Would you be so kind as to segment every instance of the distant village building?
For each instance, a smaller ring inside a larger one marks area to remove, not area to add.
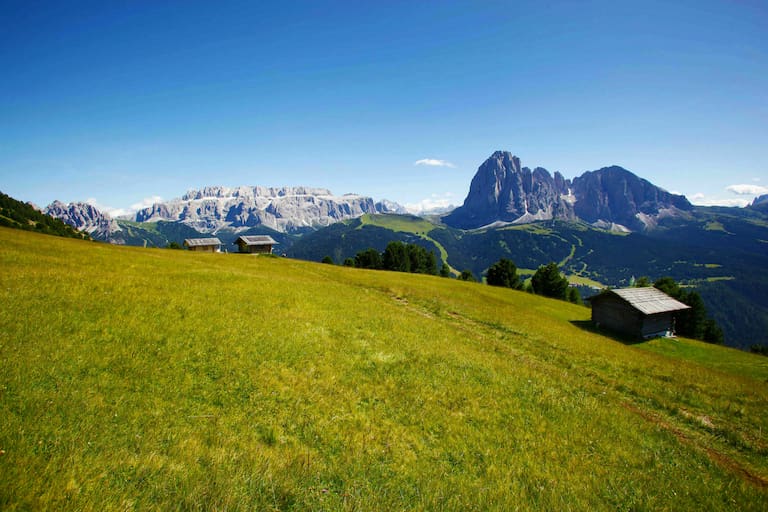
[[[239,249],[239,253],[260,254],[271,254],[273,247],[277,242],[269,236],[265,235],[259,235],[257,236],[240,236],[235,242]]]
[[[185,239],[183,244],[189,251],[204,252],[220,252],[222,243],[218,238],[195,238],[191,239]]]
[[[635,337],[640,338],[648,338],[662,336],[671,336],[674,332],[674,322],[675,314],[690,307],[670,297],[663,292],[653,287],[642,287],[607,290],[591,299],[592,311],[592,320],[597,326]]]

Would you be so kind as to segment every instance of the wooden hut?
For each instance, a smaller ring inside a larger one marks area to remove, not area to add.
[[[183,244],[189,251],[204,252],[220,252],[221,248],[221,241],[217,238],[195,238],[193,239],[185,239]]]
[[[597,326],[635,337],[640,338],[648,338],[662,336],[671,336],[674,332],[674,317],[677,312],[691,308],[686,305],[670,297],[663,292],[653,287],[642,287],[607,290],[591,299],[592,311],[592,320]]]
[[[271,254],[273,247],[277,242],[268,235],[260,235],[256,236],[240,236],[235,242],[239,249],[239,253],[258,254]]]

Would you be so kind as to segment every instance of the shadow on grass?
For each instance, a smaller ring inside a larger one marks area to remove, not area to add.
[[[647,340],[605,329],[596,327],[594,323],[590,320],[571,320],[570,323],[575,326],[585,331],[603,336],[614,340],[625,345],[633,345],[643,343]]]

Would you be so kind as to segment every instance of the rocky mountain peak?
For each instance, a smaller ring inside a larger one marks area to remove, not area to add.
[[[374,203],[373,199],[355,194],[336,196],[328,189],[301,186],[283,187],[242,186],[238,187],[207,186],[197,190],[190,190],[180,198],[155,204],[136,213],[134,219],[138,222],[177,221],[202,232],[213,232],[224,227],[239,230],[259,226],[263,226],[282,232],[287,232],[324,226],[368,213],[386,212],[399,206],[392,203]]]
[[[674,195],[637,176],[631,172],[619,166],[610,166],[594,171],[588,171],[573,180],[573,192],[575,197],[574,210],[577,217],[592,224],[614,224],[626,227],[630,230],[643,230],[655,227],[658,220],[666,216],[676,216],[681,212],[691,210],[692,206],[684,196]]]
[[[762,196],[756,197],[750,205],[748,205],[748,208],[768,213],[768,194],[763,194]]]
[[[555,180],[545,168],[537,167],[532,171],[527,167],[522,167],[519,158],[509,152],[495,151],[479,168],[471,183],[469,193],[463,205],[444,218],[445,222],[455,227],[466,228],[475,228],[499,222],[506,223],[519,223],[550,219],[559,214],[563,207],[560,196],[568,194],[568,182],[558,173]]]
[[[87,203],[77,202],[66,204],[60,201],[55,200],[43,210],[44,213],[60,220],[81,231],[84,231],[95,237],[106,237],[110,234],[121,230],[116,221],[107,214],[102,212],[92,205]]]
[[[527,167],[522,167],[519,159],[508,152],[496,151],[480,166],[471,183],[469,192],[463,205],[444,217],[444,222],[453,227],[471,229],[499,223],[523,223],[554,219],[569,220],[580,219],[600,227],[622,230],[641,230],[653,228],[662,217],[678,215],[693,208],[685,197],[669,193],[619,166],[613,166],[587,172],[570,182],[557,172],[552,176],[545,168],[537,167],[532,171]]]
[[[221,186],[207,186],[198,190],[192,189],[182,196],[180,200],[189,201],[207,199],[219,199],[240,198],[244,199],[267,198],[273,198],[293,196],[334,196],[328,189],[299,186],[291,187],[274,187],[252,186],[227,187]]]

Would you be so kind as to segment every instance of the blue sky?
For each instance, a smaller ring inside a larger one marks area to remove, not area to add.
[[[130,209],[158,197],[169,199],[204,185],[324,186],[337,194],[353,192],[413,205],[461,204],[477,167],[496,149],[512,151],[530,168],[540,166],[570,178],[614,163],[697,203],[743,204],[768,190],[768,8],[765,1],[585,2],[395,2],[310,2],[0,1],[0,191],[43,206],[54,200],[93,202],[111,211]]]

